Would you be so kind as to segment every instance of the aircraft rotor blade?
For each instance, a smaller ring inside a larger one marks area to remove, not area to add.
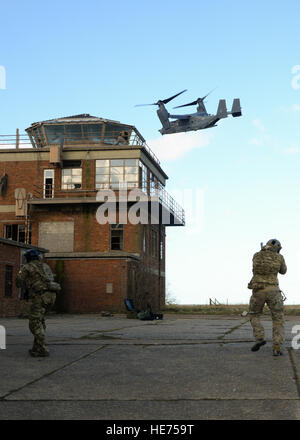
[[[157,103],[152,103],[150,104],[140,104],[133,106],[135,107],[144,106],[157,105]]]
[[[166,104],[178,96],[188,90],[186,89],[178,93],[171,97],[161,101],[162,102],[165,104]]]
[[[195,105],[198,103],[198,99],[190,103],[174,107],[174,109],[188,106]]]
[[[212,89],[210,92],[206,93],[208,94],[206,95],[202,98],[198,98],[201,99],[202,102],[207,96],[208,96],[215,90],[217,89],[216,88]]]
[[[163,100],[159,100],[155,103],[147,104],[140,104],[134,106],[136,107],[141,106],[158,105],[161,103],[166,104],[171,101],[171,100],[175,98],[186,91],[186,89],[182,91],[169,98]]]
[[[204,101],[204,99],[212,93],[215,89],[212,89],[211,91],[207,93],[204,97],[200,98],[199,98],[196,100],[190,103],[183,105],[175,107],[174,106],[174,110],[175,108],[179,108],[193,105],[199,104],[199,103]]]

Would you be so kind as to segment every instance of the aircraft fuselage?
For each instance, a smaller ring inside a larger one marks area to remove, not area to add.
[[[189,115],[189,119],[178,119],[174,121],[169,121],[170,125],[169,128],[162,128],[159,130],[162,135],[182,132],[195,131],[199,130],[213,127],[218,122],[220,118],[215,115],[209,115],[201,116],[196,113]]]

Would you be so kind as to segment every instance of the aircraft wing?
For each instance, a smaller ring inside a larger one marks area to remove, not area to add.
[[[189,119],[191,115],[187,114],[188,115],[171,115],[170,113],[169,117],[171,118],[185,120]]]

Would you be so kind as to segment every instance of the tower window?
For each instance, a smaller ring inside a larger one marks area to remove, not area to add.
[[[96,189],[104,189],[108,188],[119,189],[122,185],[126,184],[128,188],[133,188],[138,187],[138,159],[113,159],[111,160],[96,160]]]
[[[110,225],[111,238],[110,242],[110,246],[111,250],[123,250],[123,225],[119,224],[114,224],[116,225]]]
[[[12,224],[10,225],[5,225],[4,234],[4,238],[7,239],[16,241],[24,243],[27,242],[27,243],[31,243],[31,224],[28,231],[28,238],[26,241],[26,229],[24,224]]]
[[[65,168],[63,169],[62,170],[62,189],[64,190],[68,190],[81,189],[82,187],[82,169],[80,168]]]

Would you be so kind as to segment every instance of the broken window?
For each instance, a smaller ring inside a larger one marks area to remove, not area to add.
[[[45,130],[49,145],[50,144],[60,144],[61,137],[65,138],[64,137],[64,125],[53,125],[49,126],[45,126]]]
[[[111,250],[123,250],[123,225],[121,224],[116,224],[114,225],[110,225],[111,233],[111,247],[110,245]]]
[[[12,224],[10,225],[5,225],[4,234],[4,238],[7,239],[16,241],[24,243],[27,242],[27,243],[31,244],[31,225],[29,226],[28,233],[28,240],[26,241],[26,229],[24,224]]]
[[[61,124],[57,125],[51,125],[45,126],[45,130],[49,145],[50,144],[60,144],[61,138],[63,138],[65,143],[71,144],[75,142],[81,141],[96,142],[101,142],[102,138],[103,124],[75,124],[65,125]]]
[[[84,139],[89,141],[96,142],[101,142],[102,138],[102,134],[103,126],[102,124],[83,124],[82,126]]]
[[[61,188],[65,190],[69,190],[80,189],[82,188],[82,169],[80,168],[63,168],[62,171],[62,184]]]
[[[122,126],[124,125],[112,124],[105,124],[104,139],[104,143],[116,145],[114,144],[117,144],[120,134],[124,132],[124,128],[126,131],[126,127]],[[125,140],[124,143],[126,143]]]
[[[72,143],[80,141],[82,138],[82,129],[80,124],[72,124],[68,125],[65,125],[65,138],[66,142],[72,144]]]

